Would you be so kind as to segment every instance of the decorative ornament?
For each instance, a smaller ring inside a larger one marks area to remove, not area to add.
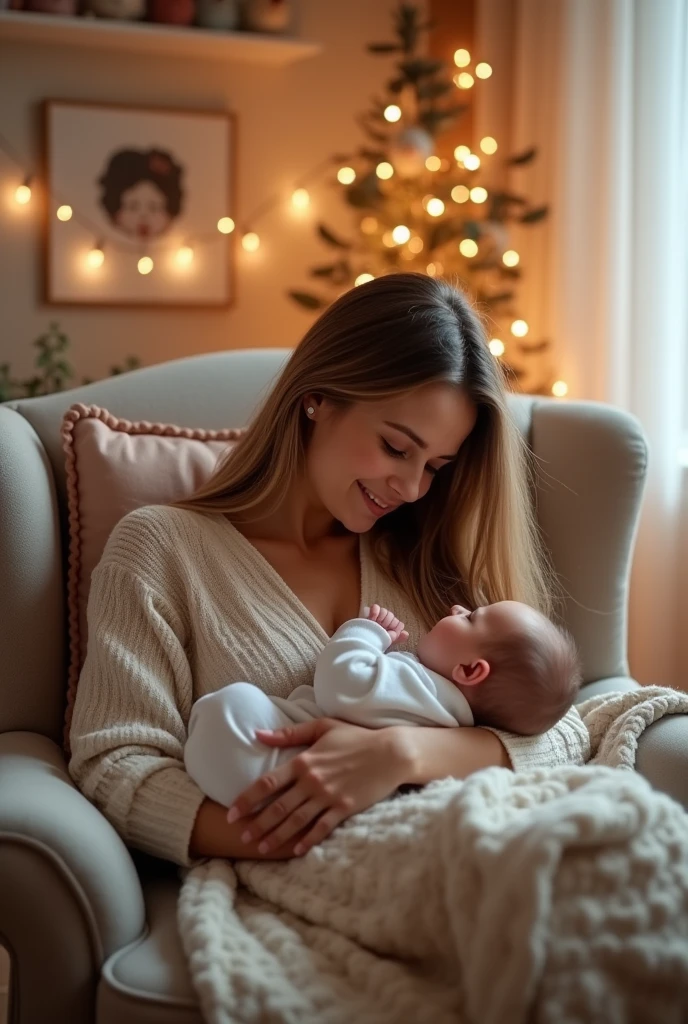
[[[416,178],[424,171],[426,158],[433,153],[434,145],[433,139],[425,129],[418,127],[410,127],[402,130],[390,146],[389,155],[390,160],[396,172],[403,178]]]
[[[238,27],[240,15],[238,0],[197,0],[197,8],[196,21],[200,27],[217,30],[232,30]]]
[[[292,10],[291,0],[245,0],[244,9],[244,22],[247,29],[258,32],[284,33],[289,28]]]
[[[149,15],[151,21],[158,23],[185,26],[191,25],[194,19],[195,13],[194,0],[150,0]]]
[[[146,15],[146,0],[89,0],[88,12],[102,18],[122,20],[140,20]]]

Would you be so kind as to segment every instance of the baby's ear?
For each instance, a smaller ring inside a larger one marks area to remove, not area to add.
[[[489,675],[491,671],[491,667],[487,661],[482,659],[468,665],[457,664],[452,671],[452,680],[458,684],[465,686],[472,686],[483,682]]]

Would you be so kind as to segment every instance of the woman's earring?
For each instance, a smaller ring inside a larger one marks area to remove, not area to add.
[[[314,414],[315,410],[313,406],[309,406],[306,411],[309,416],[311,416]]]

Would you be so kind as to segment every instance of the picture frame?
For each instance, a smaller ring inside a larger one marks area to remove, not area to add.
[[[48,305],[168,308],[215,308],[232,306],[235,296],[235,259],[234,232],[226,233],[235,215],[236,123],[232,112],[127,106],[94,102],[51,99],[43,102],[45,217],[43,256],[43,298]]]

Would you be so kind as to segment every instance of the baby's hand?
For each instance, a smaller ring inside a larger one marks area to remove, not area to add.
[[[408,639],[409,634],[404,628],[404,623],[397,618],[391,611],[374,604],[371,608],[363,608],[364,616],[370,620],[377,623],[388,632],[392,643]]]

